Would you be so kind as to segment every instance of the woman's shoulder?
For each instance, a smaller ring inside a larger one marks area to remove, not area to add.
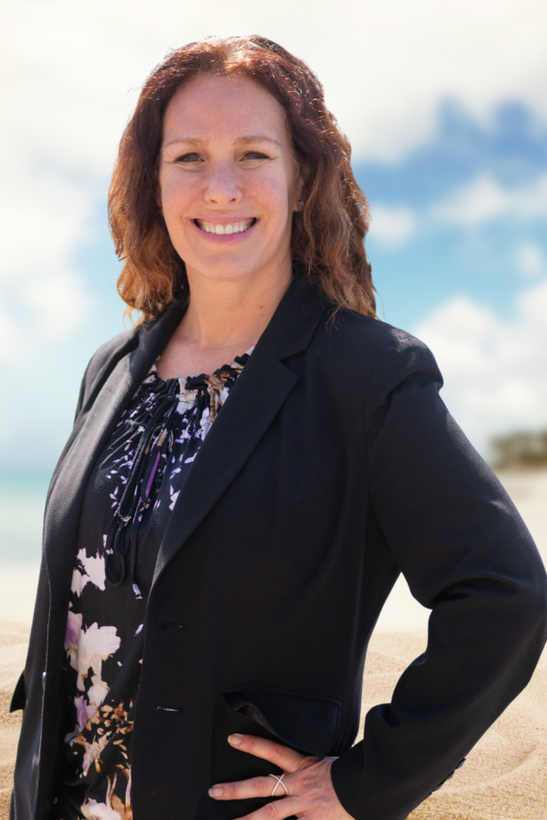
[[[312,379],[319,382],[324,390],[339,397],[342,406],[352,408],[352,412],[374,414],[378,408],[388,408],[395,392],[401,398],[425,390],[427,394],[436,397],[443,384],[443,379],[435,358],[426,344],[410,333],[378,319],[364,316],[344,309],[322,323],[309,348],[307,360]]]
[[[331,314],[316,337],[316,343],[336,359],[336,363],[344,372],[352,372],[356,375],[359,370],[363,375],[381,367],[385,363],[390,370],[397,365],[404,369],[411,368],[419,362],[427,362],[437,370],[437,366],[433,355],[425,343],[407,331],[396,327],[378,318],[365,316],[354,311],[343,309]]]
[[[91,357],[82,378],[75,416],[78,416],[82,408],[91,395],[96,393],[120,358],[137,346],[142,326],[136,326],[120,333],[103,343]]]
[[[121,351],[125,351],[129,348],[138,344],[138,338],[142,326],[138,325],[129,329],[125,330],[106,341],[98,348],[92,356],[88,364],[85,375],[88,380],[93,380],[104,368],[112,360],[118,358]]]

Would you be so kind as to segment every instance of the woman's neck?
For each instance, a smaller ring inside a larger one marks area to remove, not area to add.
[[[274,278],[253,280],[213,280],[202,277],[191,278],[190,285],[190,299],[188,309],[176,332],[179,338],[205,349],[223,348],[244,339],[259,337],[269,322],[291,281],[291,269],[284,274]]]
[[[188,308],[157,364],[158,372],[161,378],[180,377],[202,373],[211,373],[223,364],[231,362],[235,356],[240,355],[254,345],[268,324],[291,280],[291,270],[288,275],[267,281],[250,282],[245,280],[206,280],[202,277],[190,281],[190,299]]]

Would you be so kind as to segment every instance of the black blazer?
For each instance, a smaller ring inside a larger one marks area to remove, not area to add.
[[[438,395],[442,380],[432,354],[419,340],[382,322],[343,310],[332,321],[332,306],[297,274],[206,439],[182,489],[162,541],[147,609],[144,657],[133,739],[133,807],[136,820],[179,817],[189,820],[239,817],[265,801],[214,802],[205,793],[212,782],[273,771],[272,765],[227,747],[226,734],[235,730],[266,734],[310,754],[339,756],[332,769],[334,785],[344,807],[357,820],[402,820],[446,777],[529,680],[546,638],[547,585],[543,565],[527,530],[503,488],[460,431]],[[16,767],[12,820],[46,820],[66,726],[60,684],[67,606],[81,505],[87,478],[118,417],[181,319],[183,308],[177,304],[151,322],[121,334],[99,349],[84,376],[74,429],[53,476],[45,514],[43,562],[27,663],[13,705],[25,709]],[[364,741],[352,747],[358,726],[364,657],[374,625],[399,572],[403,572],[415,597],[430,610],[428,649],[402,674],[390,703],[373,708],[367,716]]]

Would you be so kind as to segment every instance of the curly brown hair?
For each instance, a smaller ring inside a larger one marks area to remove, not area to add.
[[[141,312],[141,321],[151,318],[174,301],[188,285],[184,263],[173,247],[158,202],[158,161],[163,137],[162,130],[166,109],[176,90],[188,79],[197,75],[246,76],[262,84],[284,108],[294,153],[304,181],[302,192],[303,208],[294,214],[291,241],[292,256],[299,260],[326,296],[336,304],[375,317],[374,287],[364,245],[369,222],[367,200],[354,178],[350,162],[351,146],[325,105],[322,85],[306,64],[272,41],[259,36],[244,37],[212,38],[189,44],[172,52],[152,73],[144,84],[134,113],[123,134],[109,192],[109,220],[116,251],[124,266],[118,280],[118,292],[128,306],[128,313],[135,309]]]

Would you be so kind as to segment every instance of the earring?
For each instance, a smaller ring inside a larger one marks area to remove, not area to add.
[[[298,200],[297,205],[297,210],[299,211],[303,210],[304,204],[305,203],[301,200]]]

